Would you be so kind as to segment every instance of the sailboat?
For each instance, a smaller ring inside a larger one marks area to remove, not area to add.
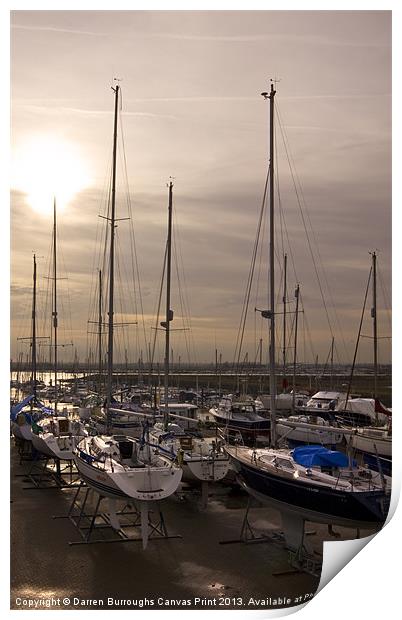
[[[114,116],[112,181],[110,229],[110,239],[108,319],[107,395],[106,408],[108,432],[104,435],[88,436],[79,443],[74,451],[74,461],[81,477],[87,484],[101,495],[112,500],[121,499],[131,500],[139,502],[141,510],[141,530],[144,549],[148,541],[149,502],[163,499],[173,494],[177,489],[182,477],[182,470],[177,463],[173,462],[162,454],[155,454],[145,440],[144,436],[139,440],[131,437],[111,434],[109,430],[112,425],[111,411],[113,407],[112,384],[113,375],[114,305],[114,278],[116,203],[115,199],[116,177],[117,131],[120,86],[113,88],[115,95]]]
[[[33,260],[33,282],[32,305],[32,326],[30,342],[31,346],[31,383],[32,393],[11,408],[10,416],[12,433],[16,439],[31,442],[32,440],[32,423],[39,420],[43,416],[46,411],[46,407],[37,399],[37,385],[38,385],[36,368],[37,364],[37,360],[36,345],[37,341],[36,330],[36,301],[37,269],[36,256],[34,253]]]
[[[275,328],[274,233],[274,101],[276,91],[272,82],[269,93],[261,93],[270,103],[270,161],[269,165],[270,189],[270,231],[269,254],[270,282],[270,310],[263,314],[269,319],[269,331],[271,444],[270,448],[254,449],[238,446],[224,446],[237,472],[239,481],[249,494],[265,504],[280,509],[286,540],[298,540],[297,548],[302,549],[304,544],[304,525],[306,520],[348,526],[378,525],[385,521],[390,499],[390,489],[386,480],[379,474],[366,468],[361,468],[343,453],[330,450],[322,446],[304,446],[291,451],[277,448],[276,417]]]
[[[377,470],[381,469],[382,473],[387,475],[391,475],[392,469],[392,420],[391,411],[385,409],[378,400],[377,387],[378,363],[377,307],[377,254],[373,251],[371,272],[373,285],[373,303],[371,314],[373,321],[373,347],[374,369],[374,393],[372,401],[373,405],[374,415],[372,415],[372,425],[354,429],[354,433],[347,436],[347,440],[350,447],[363,453],[365,462],[372,468]],[[346,400],[346,405],[353,401]]]
[[[248,395],[242,395],[238,396],[231,394],[223,396],[217,405],[213,406],[209,411],[213,416],[219,428],[227,432],[231,435],[240,433],[244,441],[254,443],[257,436],[268,436],[270,428],[270,419],[263,415],[264,411],[263,405]]]
[[[53,209],[53,283],[52,308],[54,343],[54,386],[55,392],[54,409],[37,421],[32,423],[32,443],[34,448],[40,453],[55,459],[72,461],[73,455],[73,450],[79,440],[87,434],[83,423],[79,420],[75,420],[65,415],[58,415],[57,408],[58,402],[58,364],[57,349],[58,345],[57,336],[58,322],[57,299],[57,246],[56,205],[56,200],[54,200]]]
[[[209,442],[197,433],[189,430],[184,430],[180,424],[170,422],[171,412],[169,405],[170,340],[170,324],[173,319],[174,314],[170,307],[171,303],[170,297],[171,287],[171,251],[172,229],[173,193],[173,181],[169,182],[168,227],[166,261],[166,320],[160,323],[165,332],[165,358],[164,381],[164,421],[155,424],[149,431],[149,442],[155,454],[162,454],[173,461],[179,461],[183,469],[183,478],[187,480],[208,481],[218,481],[225,477],[229,469],[229,458],[223,451],[221,442]],[[180,421],[183,416],[172,416]]]

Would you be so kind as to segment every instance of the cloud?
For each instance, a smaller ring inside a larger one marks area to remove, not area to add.
[[[49,32],[69,34],[101,37],[108,36],[108,33],[104,32],[90,31],[57,27],[40,25],[42,26],[26,25],[13,23],[11,25],[11,29],[42,32]]]
[[[117,195],[119,218],[127,215],[126,196],[130,190],[134,221],[118,223],[119,279],[130,316],[136,313],[133,299],[130,226],[134,227],[148,340],[158,297],[166,235],[167,204],[166,181],[171,174],[176,177],[174,193],[177,253],[174,260],[185,267],[181,293],[188,297],[199,359],[208,359],[213,355],[212,331],[225,353],[232,356],[249,269],[267,164],[267,108],[259,95],[274,74],[279,76],[277,108],[290,143],[295,172],[302,181],[304,195],[318,247],[313,246],[325,297],[339,344],[343,338],[348,344],[344,362],[351,360],[369,263],[368,251],[379,247],[386,287],[390,286],[391,207],[390,158],[390,15],[386,12],[218,12],[144,12],[24,12],[16,14],[13,47],[13,139],[18,143],[33,127],[40,133],[57,132],[80,145],[95,169],[92,188],[75,196],[59,221],[60,247],[68,276],[73,327],[83,357],[87,347],[87,322],[96,293],[100,232],[104,223],[98,217],[106,202],[112,134],[110,76],[122,76],[126,170],[119,163]],[[289,291],[299,281],[310,331],[303,334],[321,356],[328,355],[330,332],[286,158],[279,138],[277,169],[286,234],[277,210],[277,288],[281,288],[281,255],[286,248],[289,253],[288,277]],[[16,315],[21,313],[23,295],[29,317],[32,249],[41,257],[50,255],[51,221],[32,212],[21,193],[12,192],[12,259],[13,339],[17,332]],[[266,242],[257,263],[255,282],[260,292],[253,290],[247,347],[253,351],[255,298],[266,304]],[[183,314],[174,264],[172,305],[176,317]],[[174,349],[184,355],[183,334],[173,333]],[[37,264],[43,275],[48,262],[42,257]],[[335,326],[335,309],[342,329]],[[136,340],[143,339],[138,326]],[[123,181],[127,172],[130,188]]]

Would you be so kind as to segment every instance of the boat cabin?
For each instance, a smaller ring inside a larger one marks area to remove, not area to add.
[[[332,410],[336,410],[340,401],[341,400],[346,398],[346,394],[341,392],[327,391],[320,391],[315,394],[312,397],[307,403],[306,407],[309,409],[313,408],[315,409]]]

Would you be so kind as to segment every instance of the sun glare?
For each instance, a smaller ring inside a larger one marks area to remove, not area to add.
[[[27,202],[35,211],[44,215],[52,212],[54,196],[56,198],[58,210],[64,209],[77,193],[90,185],[90,176],[88,167],[76,145],[61,138],[48,135],[40,135],[31,137],[16,147],[13,158],[12,169],[12,187],[25,193]]]

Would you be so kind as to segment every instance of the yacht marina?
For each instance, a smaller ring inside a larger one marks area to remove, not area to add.
[[[345,519],[316,517],[305,508],[302,540],[298,535],[298,519],[292,521],[288,534],[289,520],[275,503],[265,502],[260,495],[251,496],[237,478],[235,468],[229,467],[214,481],[210,470],[205,482],[184,475],[173,493],[161,501],[155,497],[146,516],[148,529],[144,546],[144,525],[141,521],[141,506],[117,496],[111,501],[103,488],[91,490],[73,462],[36,449],[34,445],[12,436],[11,455],[12,582],[11,607],[18,610],[33,596],[32,605],[51,604],[62,609],[182,609],[220,608],[229,609],[271,608],[297,605],[313,596],[319,584],[323,541],[367,536],[377,531],[385,514],[370,521],[349,524]],[[192,403],[197,424],[191,426],[194,440],[200,432],[209,446],[225,439],[225,428],[203,421],[209,410],[200,398]],[[80,406],[61,402],[60,406],[67,418],[79,420]],[[48,544],[54,553],[51,575],[45,558]],[[260,452],[255,448],[250,450],[252,464]],[[346,438],[337,446],[346,453],[348,444]],[[112,573],[102,570],[103,563],[113,566]],[[236,444],[226,452],[237,454],[240,448]],[[265,598],[267,580],[273,596]],[[189,418],[178,415],[173,426],[183,418],[189,425]],[[303,477],[308,468],[298,466]],[[155,447],[158,441],[156,436],[149,442]],[[172,405],[173,411],[182,411],[179,405]],[[158,574],[158,588],[154,582],[154,575]],[[190,407],[189,403],[181,403],[181,407]],[[138,393],[138,388],[132,388],[131,393]],[[177,449],[172,453],[177,462]]]
[[[34,598],[37,605],[52,598],[71,599],[67,606],[60,602],[59,609],[92,609],[94,599],[101,601],[98,607],[104,609],[181,609],[189,601],[185,608],[199,609],[207,604],[220,609],[250,609],[249,598],[260,599],[270,591],[272,600],[265,608],[275,608],[273,601],[282,595],[283,600],[291,599],[292,606],[301,599],[306,600],[316,591],[320,577],[319,572],[299,571],[289,563],[289,553],[281,539],[281,522],[277,510],[264,507],[250,508],[249,523],[254,533],[242,541],[242,528],[248,500],[247,494],[231,483],[213,483],[207,508],[203,509],[200,490],[182,487],[163,504],[163,514],[170,538],[150,540],[146,550],[142,549],[138,529],[134,534],[137,542],[125,542],[84,544],[79,532],[68,518],[75,489],[36,489],[29,478],[30,462],[21,463],[16,450],[12,447],[11,530],[12,557],[11,606],[14,610],[22,608],[16,601]],[[327,526],[309,522],[307,529],[309,544],[320,558],[322,541],[330,539]],[[97,529],[92,540],[121,540],[110,528]],[[342,539],[355,538],[356,529],[335,527],[336,533]],[[374,532],[372,527],[359,531],[361,538]],[[48,549],[52,548],[52,569],[49,570]],[[254,536],[265,537],[260,543]],[[92,497],[92,511],[97,501]],[[118,601],[129,600],[129,605]],[[283,603],[276,606],[289,606]]]
[[[392,393],[389,232],[386,207],[390,203],[387,130],[384,76],[387,23],[384,12],[363,12],[353,31],[341,12],[317,12],[319,37],[299,36],[314,25],[315,12],[243,12],[252,31],[247,37],[236,11],[187,11],[160,11],[17,11],[15,15],[16,64],[35,95],[27,97],[23,83],[16,89],[16,119],[40,130],[24,160],[24,132],[15,131],[17,172],[26,177],[13,188],[13,265],[9,426],[11,477],[11,609],[114,610],[250,610],[298,607],[315,596],[321,579],[324,541],[361,539],[379,532],[388,519],[392,488]],[[54,59],[58,85],[41,74]],[[46,125],[61,135],[55,140],[39,140]],[[37,36],[53,43],[41,60]],[[275,68],[277,43],[289,62]],[[328,54],[316,79],[309,69]],[[372,64],[358,55],[369,46]],[[32,47],[38,52],[38,64],[30,65]],[[76,43],[57,46],[71,35]],[[78,136],[71,145],[62,133]],[[303,64],[297,60],[311,44]],[[372,46],[373,31],[381,42]]]

